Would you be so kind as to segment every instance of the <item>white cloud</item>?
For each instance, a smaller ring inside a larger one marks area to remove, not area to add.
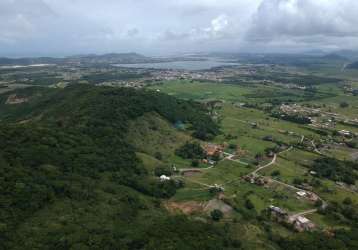
[[[226,29],[229,23],[228,18],[226,15],[223,14],[215,18],[211,21],[211,29],[210,29],[214,35],[215,35],[221,32]]]
[[[325,47],[330,48],[357,47],[358,29],[358,1],[354,0],[193,0],[57,0],[0,0],[0,56],[16,52],[26,54],[46,54],[99,53],[115,51],[136,51],[144,53],[159,52],[207,50],[234,50],[238,48],[249,49],[271,46],[297,48]]]

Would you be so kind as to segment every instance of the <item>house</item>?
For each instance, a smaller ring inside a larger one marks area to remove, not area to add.
[[[282,216],[286,216],[287,214],[287,212],[286,212],[282,209],[278,207],[271,205],[270,204],[269,208],[272,213],[276,215]]]
[[[208,157],[221,157],[223,153],[224,147],[221,145],[211,144],[207,144],[203,147],[205,152]]]
[[[215,165],[215,161],[211,160],[208,160],[208,164],[211,165]]]
[[[269,211],[271,212],[271,216],[275,217],[273,218],[275,219],[279,222],[287,221],[288,217],[288,213],[282,209],[278,207],[272,205],[270,206],[269,207]]]
[[[339,133],[339,134],[343,136],[351,136],[351,132],[346,130],[341,130],[337,132]]]
[[[309,192],[307,192],[307,199],[311,201],[312,202],[317,202],[315,201],[319,200],[319,198],[316,194]]]
[[[261,176],[259,176],[255,174],[250,174],[252,175],[247,175],[243,177],[244,180],[251,183],[251,184],[255,184],[259,186],[263,186],[269,183],[269,179],[265,178]]]
[[[304,191],[299,191],[295,193],[300,197],[303,198],[307,196],[307,193]]]
[[[214,184],[214,186],[211,186],[217,190],[220,190],[218,191],[223,192],[225,190],[224,187],[220,186],[222,185]]]
[[[310,171],[310,174],[313,175],[317,175],[317,172],[315,171]]]
[[[299,191],[295,193],[299,196],[297,197],[304,198],[305,198],[313,202],[315,202],[320,198],[317,195],[311,192],[305,191]]]
[[[295,229],[300,232],[306,231],[310,231],[314,229],[315,228],[315,224],[310,221],[310,220],[303,216],[299,216],[297,217],[296,217],[293,224]]]
[[[170,177],[169,177],[165,175],[161,175],[160,177],[160,181],[162,181],[162,182],[170,180]]]

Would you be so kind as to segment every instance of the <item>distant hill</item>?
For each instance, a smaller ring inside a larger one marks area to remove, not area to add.
[[[59,58],[45,57],[31,58],[9,58],[3,57],[1,58],[0,59],[0,65],[22,65],[41,64],[55,64],[64,63],[65,61],[65,59]]]
[[[0,65],[20,65],[43,64],[53,64],[74,63],[81,63],[85,64],[87,63],[92,64],[101,63],[114,64],[119,63],[117,64],[136,63],[144,63],[149,62],[158,61],[158,59],[154,59],[150,57],[148,57],[135,53],[109,53],[111,54],[95,55],[94,54],[88,55],[84,55],[72,56],[64,58],[43,57],[23,58],[5,58],[7,57],[0,58]]]
[[[340,51],[335,51],[334,54],[336,54],[340,56],[344,57],[350,60],[358,60],[358,51],[350,50],[338,50]]]
[[[323,59],[337,61],[344,61],[348,60],[347,58],[343,56],[336,53],[332,53],[325,55],[321,57]]]
[[[143,63],[152,61],[154,59],[135,53],[107,53],[109,54],[97,55],[92,54],[90,55],[83,55],[68,57],[67,59],[71,61],[75,60],[76,61],[83,63],[107,63],[114,64],[119,63],[117,64],[126,63]]]
[[[357,61],[355,62],[354,62],[348,65],[347,68],[348,69],[358,69],[358,61]]]

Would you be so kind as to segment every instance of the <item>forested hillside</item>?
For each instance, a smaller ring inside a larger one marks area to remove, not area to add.
[[[205,110],[197,103],[178,100],[170,96],[150,91],[123,88],[119,89],[79,85],[62,89],[46,89],[36,88],[21,90],[1,96],[0,117],[0,198],[1,202],[0,217],[0,249],[166,249],[175,245],[179,249],[223,249],[238,245],[223,228],[177,216],[170,216],[160,205],[160,198],[167,198],[174,194],[179,185],[173,181],[163,183],[148,174],[132,147],[125,139],[128,128],[128,122],[149,112],[155,112],[173,124],[178,120],[190,124],[192,133],[203,139],[211,137],[218,133],[218,128],[206,114]],[[8,104],[10,94],[23,101],[21,103]]]

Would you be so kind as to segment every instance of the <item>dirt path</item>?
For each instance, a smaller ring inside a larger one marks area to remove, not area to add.
[[[320,152],[317,148],[314,142],[314,140],[312,140],[311,143],[314,149],[314,153],[315,152],[320,155],[322,155],[324,154]]]
[[[276,163],[277,155],[278,154],[274,154],[272,161],[269,163],[256,169],[256,170],[251,173],[253,175],[257,174],[257,172],[261,171],[261,170],[270,166]]]
[[[200,167],[194,168],[183,168],[178,170],[180,173],[188,171],[197,171],[206,170],[214,168],[214,165],[209,166],[211,167],[203,168],[198,168]]]
[[[317,209],[312,209],[308,210],[298,213],[291,215],[291,217],[298,218],[296,217],[303,216],[315,213],[319,210]]]
[[[278,155],[289,151],[293,149],[293,146],[291,146],[285,150],[280,152],[276,154],[274,154],[274,156],[271,162],[265,165],[258,168],[250,174],[256,175],[255,174],[263,169],[268,167],[276,163],[277,159],[277,157]]]
[[[228,156],[223,159],[226,160],[224,159],[232,161],[239,163],[243,165],[248,166],[249,164],[240,160],[236,160],[232,158],[236,156],[235,155],[225,152],[222,153],[225,155],[226,155]]]
[[[251,173],[252,174],[257,175],[257,172],[276,163],[277,157],[277,155],[287,152],[293,149],[293,147],[292,146],[287,149],[276,154],[274,156],[273,160],[269,163],[261,167],[260,167]],[[308,192],[305,190],[286,183],[273,179],[270,177],[266,177],[268,178],[273,182],[275,182],[279,184],[287,187],[294,190],[299,191],[301,191]],[[325,201],[315,193],[311,192],[312,194],[316,195],[318,199],[322,201],[322,207],[325,207],[327,204],[327,202]],[[302,212],[303,215],[313,213],[317,211],[317,209],[313,209],[311,210],[310,210]]]
[[[202,182],[191,180],[182,176],[181,176],[175,175],[177,176],[173,176],[173,178],[182,179],[184,179],[186,181],[200,185],[206,187],[203,189],[194,189],[197,190],[203,190],[208,189],[214,187],[213,185],[210,185]]]

